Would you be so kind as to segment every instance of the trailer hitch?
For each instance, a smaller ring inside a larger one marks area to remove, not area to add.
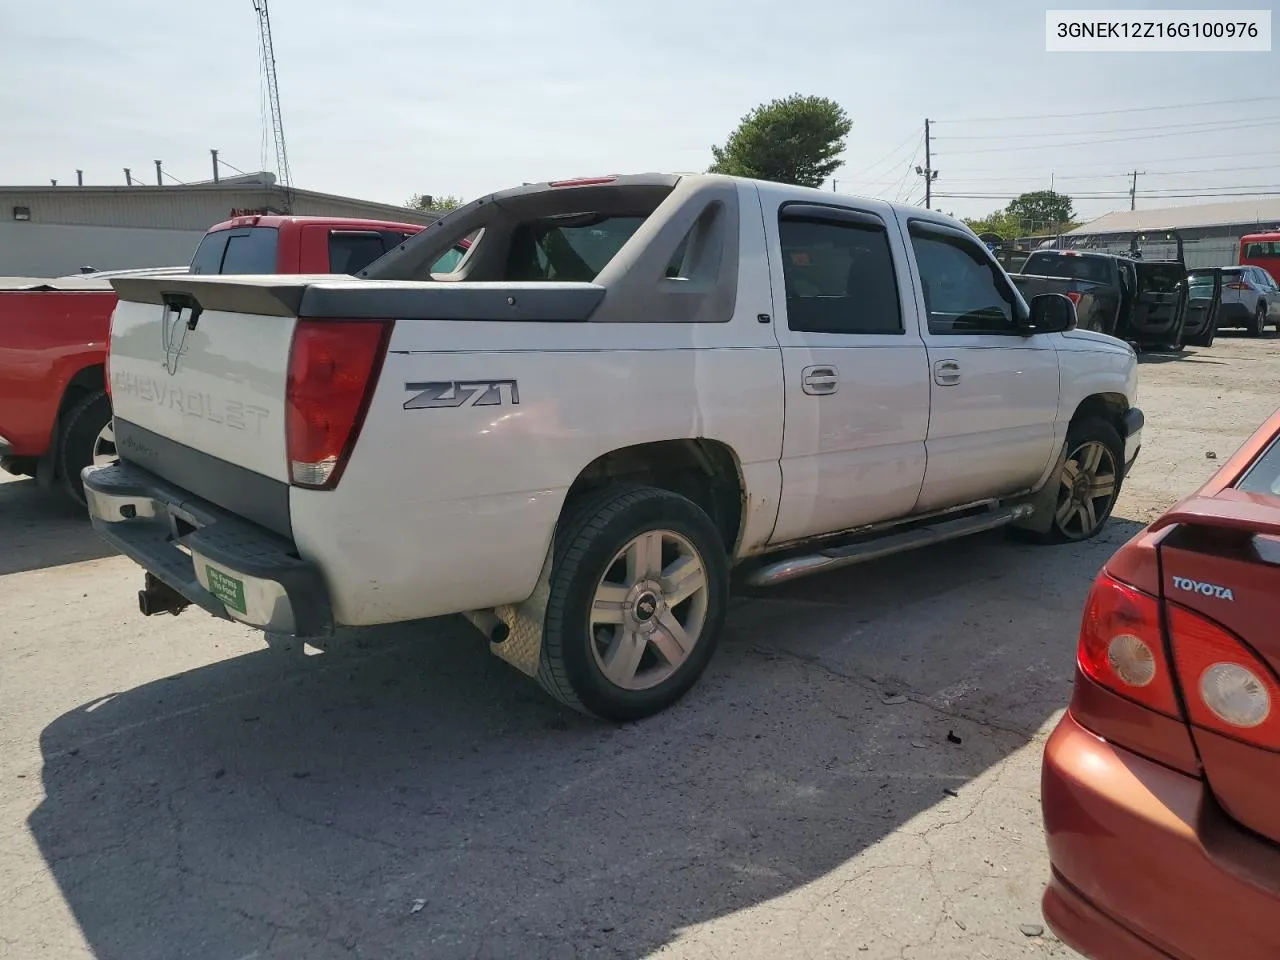
[[[138,592],[139,611],[146,617],[166,613],[176,615],[180,613],[190,605],[190,600],[148,572],[145,575],[144,588]]]

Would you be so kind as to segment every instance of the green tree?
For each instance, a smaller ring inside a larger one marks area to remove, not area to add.
[[[1016,217],[1003,210],[998,210],[979,218],[964,218],[963,222],[967,225],[976,233],[993,233],[998,235],[1006,241],[1011,240],[1024,233]]]
[[[1005,211],[1025,223],[1030,229],[1023,228],[1028,233],[1038,229],[1051,228],[1055,225],[1071,222],[1073,218],[1073,205],[1069,196],[1050,190],[1042,190],[1022,194],[1010,202]]]
[[[758,106],[746,115],[722,147],[711,147],[715,162],[709,172],[815,187],[819,186],[839,168],[852,122],[842,107],[827,97],[794,95]]]
[[[404,205],[410,209],[434,212],[447,212],[455,209],[463,204],[462,198],[452,195],[435,196],[415,193]]]

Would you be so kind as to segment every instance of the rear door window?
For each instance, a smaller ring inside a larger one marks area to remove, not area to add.
[[[838,334],[901,334],[903,330],[896,275],[886,228],[879,219],[864,213],[862,221],[789,217],[784,207],[779,226],[789,328],[796,331]]]
[[[330,272],[337,274],[355,274],[383,255],[386,249],[383,237],[378,231],[345,231],[335,230],[330,232],[328,247]]]
[[[270,227],[255,227],[229,231],[219,274],[272,274],[277,272],[277,262],[278,230]]]

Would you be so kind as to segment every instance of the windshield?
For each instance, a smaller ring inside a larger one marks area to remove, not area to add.
[[[1105,258],[1079,255],[1068,255],[1049,253],[1034,253],[1027,260],[1022,269],[1023,274],[1105,283],[1109,281],[1111,274]]]

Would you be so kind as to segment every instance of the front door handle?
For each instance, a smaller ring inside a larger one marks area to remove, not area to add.
[[[934,380],[936,384],[943,386],[959,384],[961,377],[960,364],[955,360],[942,360],[936,362],[933,368]]]
[[[838,369],[833,366],[810,366],[803,369],[802,374],[802,388],[804,393],[811,395],[829,395],[837,392],[839,384],[839,376]]]

